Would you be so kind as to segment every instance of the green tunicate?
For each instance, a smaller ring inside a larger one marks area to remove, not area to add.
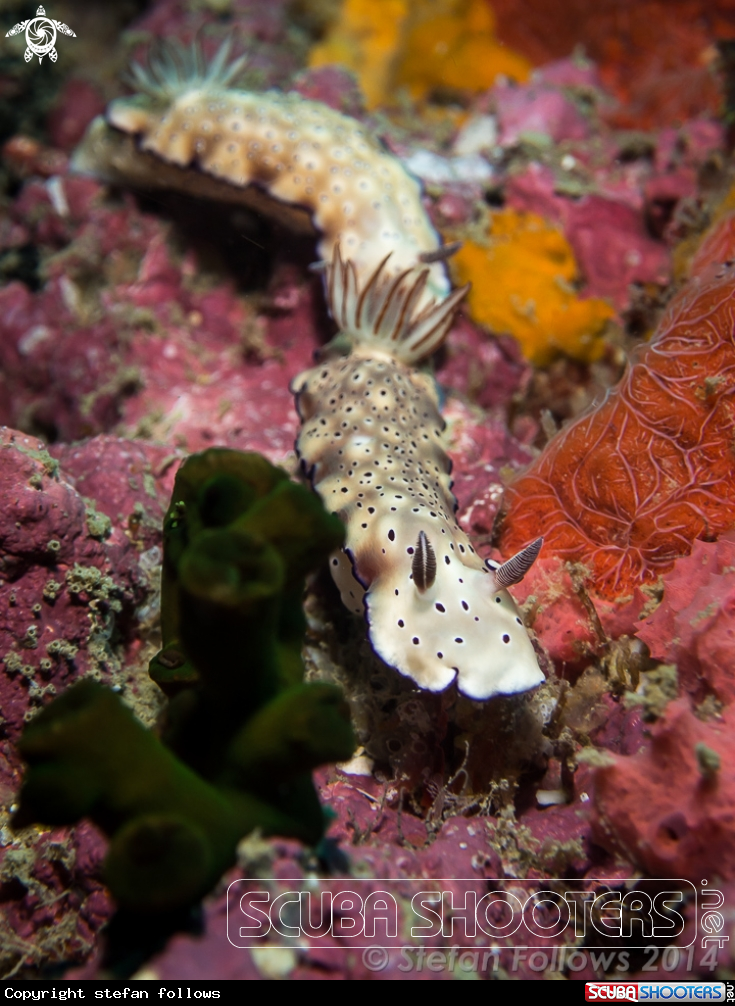
[[[350,758],[354,744],[348,708],[338,687],[305,682],[301,653],[305,622],[302,606],[305,576],[343,543],[343,524],[325,511],[318,498],[259,455],[214,448],[188,459],[179,471],[165,520],[161,608],[163,648],[150,663],[149,673],[170,698],[157,734],[145,729],[112,690],[88,679],[75,685],[39,713],[25,730],[19,748],[29,767],[13,824],[69,824],[87,816],[111,838],[104,874],[116,901],[127,913],[175,912],[199,900],[233,861],[239,840],[255,828],[318,843],[326,822],[309,772],[320,764]],[[76,566],[65,575],[69,592],[107,598],[116,585],[96,568]],[[56,641],[47,652],[67,656]]]

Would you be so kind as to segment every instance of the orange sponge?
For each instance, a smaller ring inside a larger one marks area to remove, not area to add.
[[[478,92],[490,88],[501,75],[523,82],[528,79],[532,66],[528,60],[499,41],[495,35],[494,16],[486,0],[376,0],[344,0],[340,13],[324,40],[312,49],[309,62],[312,67],[338,62],[356,73],[369,107],[392,103],[396,88],[407,87],[414,98],[423,98],[433,90],[442,87]]]
[[[454,275],[459,283],[472,282],[468,302],[473,318],[498,333],[510,333],[517,339],[525,356],[538,366],[544,366],[561,353],[586,361],[597,359],[603,350],[602,336],[608,321],[616,313],[607,302],[599,298],[579,299],[572,286],[577,277],[577,268],[572,249],[559,229],[535,214],[506,209],[494,214],[486,246],[468,240],[454,258]]]

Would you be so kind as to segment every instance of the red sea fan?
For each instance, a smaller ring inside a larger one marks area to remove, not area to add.
[[[735,524],[735,264],[712,264],[709,255],[670,304],[651,343],[636,350],[622,382],[599,405],[556,435],[535,463],[507,489],[500,529],[500,549],[508,556],[540,533],[545,536],[547,552],[585,564],[590,570],[592,584],[602,596],[618,598],[670,569],[677,557],[689,554],[695,539],[712,540]]]

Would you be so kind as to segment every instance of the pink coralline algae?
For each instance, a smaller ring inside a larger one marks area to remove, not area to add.
[[[677,560],[672,571],[663,577],[663,600],[653,615],[638,623],[637,634],[647,645],[654,658],[677,665],[680,683],[695,700],[700,701],[709,693],[728,705],[735,700],[735,536],[728,534],[715,543],[699,541],[694,543],[691,555]]]
[[[532,367],[521,358],[517,342],[509,337],[500,337],[490,341],[476,325],[460,314],[443,349],[443,357],[435,376],[442,388],[456,391],[484,409],[500,412],[506,412],[514,395],[522,394],[530,381]]]
[[[59,96],[53,113],[49,118],[49,128],[53,146],[62,150],[71,152],[81,139],[90,121],[104,110],[105,102],[99,91],[88,81],[72,78],[67,83]]]
[[[609,298],[617,309],[625,312],[631,305],[631,284],[664,286],[670,274],[669,249],[677,208],[696,197],[698,173],[722,143],[722,131],[716,123],[695,120],[678,130],[667,129],[649,139],[648,156],[626,148],[624,139],[604,134],[587,143],[568,143],[567,170],[555,170],[536,160],[509,178],[505,189],[508,206],[539,214],[560,224],[574,251],[589,295]],[[600,143],[606,152],[600,157]]]
[[[500,130],[500,141],[502,145],[511,146],[526,137],[531,138],[540,135],[556,142],[564,140],[586,140],[590,134],[590,124],[574,104],[561,90],[547,84],[532,83],[524,87],[496,87],[493,92]]]
[[[14,847],[6,842],[0,850],[0,874],[5,882],[0,897],[0,961],[6,974],[14,969],[10,966],[19,960],[41,969],[57,962],[71,963],[86,959],[93,950],[100,930],[110,919],[113,909],[111,900],[101,881],[101,864],[105,843],[93,826],[84,823],[72,830],[56,828],[26,835],[23,845]]]
[[[4,427],[0,432],[0,499],[2,503],[0,587],[2,618],[0,624],[0,696],[6,732],[15,739],[30,713],[81,674],[114,675],[120,671],[123,651],[130,660],[139,646],[135,612],[152,599],[152,575],[160,561],[160,522],[163,514],[162,477],[176,459],[170,450],[103,437],[76,447],[57,448],[56,453],[69,468],[69,476],[39,441]]]
[[[207,288],[195,281],[198,269],[193,255],[176,264],[166,243],[166,225],[135,208],[130,196],[122,207],[105,200],[103,188],[87,180],[59,174],[50,182],[29,181],[12,212],[26,236],[50,252],[43,289],[35,293],[16,280],[0,291],[0,362],[3,371],[0,419],[11,425],[20,423],[63,442],[109,430],[153,436],[195,451],[216,442],[261,451],[276,461],[283,458],[291,448],[298,427],[288,387],[290,379],[308,364],[318,340],[311,313],[315,288],[288,275],[274,280],[268,318],[257,317],[230,282]],[[8,235],[18,245],[23,236]],[[243,367],[247,355],[256,361]]]
[[[602,641],[590,617],[590,613],[579,596],[572,579],[572,575],[560,558],[553,556],[539,558],[536,568],[530,571],[516,591],[516,597],[526,605],[528,622],[550,658],[561,674],[565,675],[579,671],[588,663],[591,655],[599,650]]]
[[[641,752],[631,757],[617,757],[595,771],[593,833],[596,841],[609,851],[623,856],[654,876],[686,878],[696,883],[713,876],[728,880],[735,878],[735,848],[732,837],[735,827],[735,761],[733,757],[733,723],[730,711],[724,712],[721,720],[703,722],[694,715],[686,698],[669,704],[664,718],[652,727],[650,744]]]
[[[630,286],[634,283],[666,284],[669,272],[669,255],[665,245],[653,238],[647,227],[642,207],[634,207],[622,200],[594,193],[586,194],[580,199],[572,200],[556,194],[556,181],[550,169],[535,164],[508,181],[507,194],[509,204],[515,208],[541,214],[561,224],[578,260],[590,294],[609,298],[620,311],[630,305]],[[604,241],[600,241],[600,233],[605,235]]]
[[[161,556],[161,522],[180,455],[166,447],[103,436],[75,445],[54,445],[52,457],[41,441],[5,427],[0,430],[0,700],[6,739],[0,743],[0,800],[5,808],[13,803],[20,781],[20,762],[13,743],[29,717],[81,675],[94,675],[114,685],[142,711],[154,712],[157,702],[138,675],[142,643],[140,628],[155,615],[155,583]],[[90,953],[100,926],[109,919],[113,908],[99,876],[105,843],[93,827],[84,824],[75,829],[38,832],[34,827],[12,837],[4,827],[0,856],[0,873],[20,882],[3,886],[0,937],[2,967],[7,968],[20,958],[30,966],[83,959]]]
[[[357,118],[364,114],[364,98],[354,75],[336,64],[304,70],[294,79],[294,89],[306,99],[321,102],[346,115]]]
[[[489,542],[494,520],[499,509],[502,496],[501,468],[520,469],[530,461],[531,453],[510,434],[504,421],[499,415],[491,415],[481,421],[460,401],[452,400],[443,411],[449,426],[449,438],[453,461],[453,492],[458,502],[461,527],[481,545]]]
[[[163,240],[152,245],[144,256],[136,282],[127,291],[134,306],[164,317],[173,303],[186,312],[182,325],[160,317],[165,337],[154,340],[142,329],[134,334],[130,355],[139,369],[142,393],[126,400],[121,418],[126,432],[144,431],[195,452],[213,443],[256,450],[275,460],[282,460],[292,447],[298,425],[288,387],[290,379],[309,363],[317,342],[310,309],[315,288],[287,281],[282,289],[273,288],[273,315],[261,327],[228,285],[190,297],[184,291],[185,276],[194,274],[193,261],[180,272],[171,261]],[[259,339],[261,360],[250,366],[242,366],[249,329]]]

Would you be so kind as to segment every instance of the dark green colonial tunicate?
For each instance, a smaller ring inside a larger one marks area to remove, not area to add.
[[[29,767],[13,824],[71,824],[87,816],[112,839],[105,865],[107,883],[121,907],[136,912],[169,912],[197,902],[233,861],[238,840],[255,828],[317,844],[323,834],[325,818],[309,773],[320,764],[350,757],[354,744],[348,709],[339,689],[326,683],[304,683],[301,649],[305,625],[302,603],[305,576],[344,542],[342,523],[326,511],[316,496],[258,455],[215,448],[189,458],[180,468],[165,521],[162,590],[162,649],[150,663],[150,675],[170,697],[158,734],[146,730],[112,690],[88,679],[76,684],[41,712],[26,729],[19,747]]]

